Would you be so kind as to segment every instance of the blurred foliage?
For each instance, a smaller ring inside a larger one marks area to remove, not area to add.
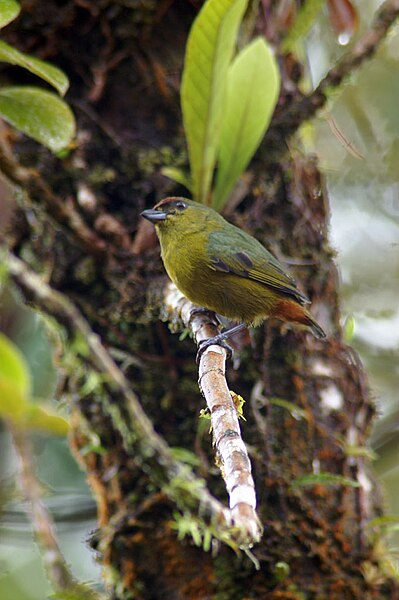
[[[69,428],[68,421],[60,415],[55,414],[51,407],[46,407],[42,404],[40,405],[32,398],[32,389],[31,374],[24,356],[15,344],[8,338],[0,332],[0,416],[15,427],[26,429],[37,429],[58,435],[66,435]]]
[[[61,373],[54,368],[54,331],[50,343],[48,330],[39,314],[22,305],[18,295],[4,285],[0,290],[0,333],[0,357],[0,384],[6,382],[15,387],[15,398],[21,401],[23,425],[29,427],[29,412],[40,408],[37,398],[46,401],[46,414],[54,415],[57,423],[64,429],[66,422],[59,414],[57,406],[50,404],[56,390],[57,378]],[[62,549],[76,576],[84,580],[92,578],[99,582],[98,569],[94,563],[93,556],[82,543],[90,528],[95,526],[95,503],[87,486],[84,475],[73,458],[66,440],[51,436],[54,420],[49,426],[39,427],[47,433],[34,432],[32,436],[38,468],[37,475],[46,490],[45,501],[55,519]],[[30,525],[15,482],[15,478],[19,465],[14,450],[11,437],[0,421],[0,507],[1,514],[0,531],[0,580],[1,600],[44,600],[51,591],[44,573],[39,553],[34,543]],[[7,418],[13,420],[15,415],[9,414]],[[2,394],[0,403],[4,403],[4,394]],[[28,415],[24,411],[29,406]]]
[[[329,105],[314,123],[310,134],[306,131],[305,143],[311,149],[315,149],[327,178],[331,203],[331,239],[335,247],[342,280],[342,309],[346,332],[351,344],[358,350],[370,377],[371,393],[375,397],[381,418],[376,421],[371,441],[378,457],[373,465],[385,485],[388,515],[399,516],[399,459],[397,451],[399,440],[399,414],[397,399],[399,384],[399,206],[399,114],[397,108],[399,93],[399,26],[396,25],[375,56],[347,81],[340,91],[332,95]],[[314,86],[342,52],[328,28],[326,16],[321,14],[308,40],[308,53]],[[362,3],[361,32],[366,30],[380,1],[366,0]],[[399,547],[399,534],[387,529],[393,547]]]

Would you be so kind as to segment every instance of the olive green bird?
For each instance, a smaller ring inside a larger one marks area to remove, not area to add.
[[[228,222],[218,213],[206,205],[179,197],[169,197],[158,203],[154,208],[140,213],[143,217],[154,223],[161,247],[161,254],[165,268],[170,278],[180,291],[193,303],[240,323],[236,326],[207,341],[205,346],[220,342],[246,326],[256,326],[269,316],[291,323],[307,326],[317,338],[325,338],[325,332],[304,307],[310,300],[298,289],[294,279],[287,273],[277,259],[253,237]]]

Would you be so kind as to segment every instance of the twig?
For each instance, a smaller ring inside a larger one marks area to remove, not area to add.
[[[229,496],[231,514],[234,524],[241,529],[245,539],[259,540],[262,534],[262,527],[256,512],[256,496],[254,483],[251,473],[251,465],[245,444],[242,439],[236,410],[225,377],[226,350],[220,346],[214,345],[207,348],[201,356],[199,368],[199,387],[207,403],[211,416],[213,437],[221,470]],[[217,327],[207,314],[198,311],[198,307],[190,302],[171,283],[166,286],[165,295],[165,303],[168,313],[179,316],[186,327],[190,328],[197,343],[214,336],[218,333]]]
[[[202,479],[197,478],[187,466],[174,458],[170,449],[164,440],[155,432],[151,420],[147,417],[124,375],[112,359],[101,342],[99,336],[94,333],[78,310],[69,299],[49,286],[22,261],[11,254],[5,256],[5,262],[9,275],[25,296],[45,312],[64,324],[69,332],[80,335],[86,342],[90,350],[88,358],[92,367],[99,372],[107,375],[109,400],[102,400],[104,407],[122,438],[125,451],[138,459],[152,478],[182,510],[190,513],[197,511],[201,516],[213,524],[215,534],[222,538],[234,541],[241,547],[246,548],[259,540],[260,526],[245,526],[216,499],[207,490]],[[126,411],[129,417],[126,423]]]
[[[276,136],[276,132],[280,131],[280,142],[281,140],[281,128],[283,128],[285,137],[291,136],[303,122],[312,118],[321,107],[327,102],[329,89],[338,87],[344,79],[363,63],[374,55],[381,43],[385,38],[389,30],[399,15],[399,0],[386,0],[379,10],[371,27],[337,63],[320,82],[313,92],[309,95],[300,97],[289,106],[285,107],[281,117],[274,120],[264,141],[265,145]]]
[[[23,167],[17,162],[12,154],[8,149],[6,143],[0,138],[0,170],[12,183],[22,188],[33,201],[39,204],[45,204],[48,212],[49,216],[54,218],[60,225],[64,225],[74,236],[78,243],[91,254],[98,256],[103,256],[106,251],[106,242],[100,238],[89,228],[75,208],[71,198],[64,200],[55,194],[47,183],[36,170]]]
[[[10,426],[13,436],[14,446],[19,456],[21,462],[20,483],[23,494],[31,509],[30,515],[36,540],[41,551],[42,558],[49,581],[56,592],[73,595],[77,598],[84,598],[88,600],[104,600],[104,597],[88,587],[78,582],[73,576],[62,554],[57,541],[53,519],[42,501],[42,488],[35,475],[35,469],[33,461],[33,449],[25,432],[21,429]]]

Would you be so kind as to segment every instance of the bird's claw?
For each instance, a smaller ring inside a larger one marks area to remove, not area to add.
[[[227,354],[227,359],[231,358],[233,353],[232,348],[226,343],[222,340],[217,336],[199,341],[198,345],[198,349],[196,357],[196,363],[199,364],[202,355],[207,348],[212,345],[218,345],[222,347],[226,350]]]

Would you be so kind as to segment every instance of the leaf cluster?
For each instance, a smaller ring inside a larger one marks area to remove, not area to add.
[[[258,37],[234,55],[238,32],[247,6],[247,0],[207,0],[194,22],[189,35],[186,50],[181,91],[181,100],[183,119],[189,154],[191,175],[190,181],[182,174],[170,169],[164,170],[165,174],[189,187],[195,200],[214,206],[216,210],[221,210],[229,197],[236,183],[256,151],[267,129],[278,98],[280,79],[278,67],[271,48],[263,38]]]
[[[75,120],[72,112],[68,105],[56,94],[34,86],[18,86],[11,85],[0,87],[0,117],[16,128],[45,146],[55,153],[62,151],[69,145],[75,134]],[[56,89],[59,95],[64,96],[70,84],[64,72],[49,63],[22,52],[0,39],[0,61],[23,68],[36,75]],[[0,29],[6,26],[16,18],[20,11],[20,4],[15,0],[0,0]]]

